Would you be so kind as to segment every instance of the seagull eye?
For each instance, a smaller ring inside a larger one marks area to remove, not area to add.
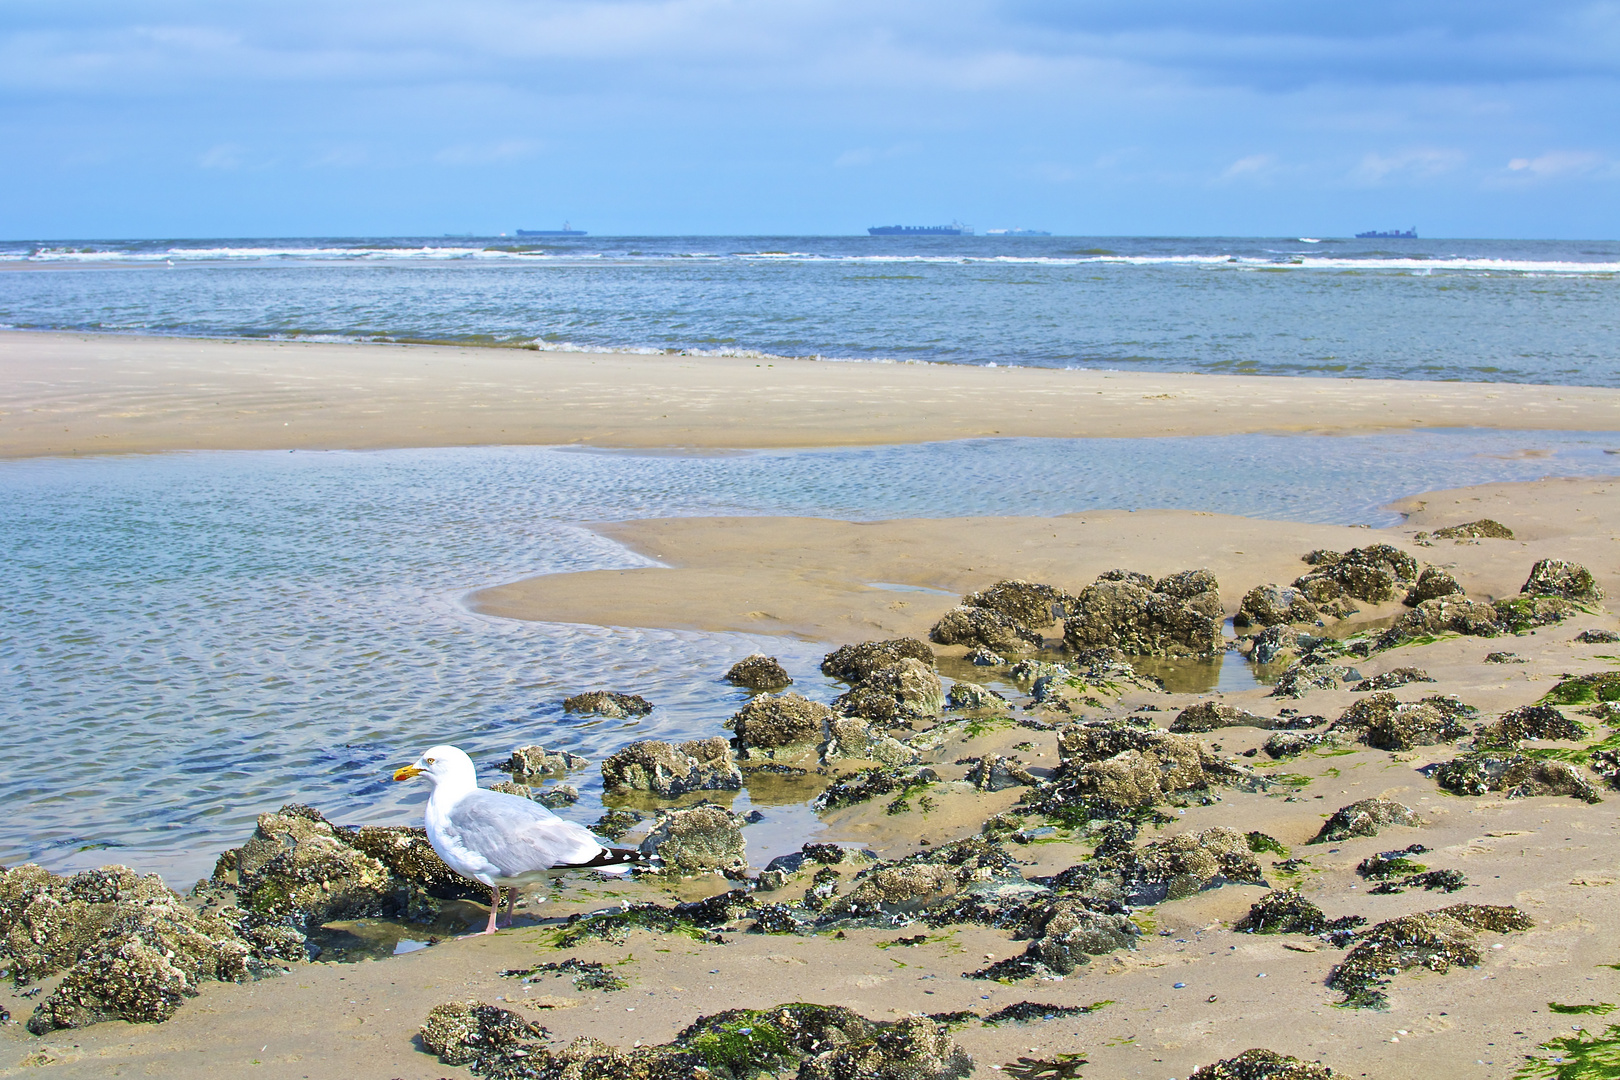
[[[431,766],[435,763],[435,759],[431,758],[424,759],[426,764]]]

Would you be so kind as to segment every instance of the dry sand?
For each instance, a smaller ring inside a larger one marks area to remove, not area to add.
[[[877,948],[905,932],[849,931],[846,939],[727,934],[724,946],[635,932],[625,947],[596,944],[561,953],[544,945],[550,920],[628,898],[669,898],[656,883],[572,883],[505,932],[376,962],[301,965],[285,977],[244,985],[208,984],[165,1025],[103,1024],[36,1040],[15,1023],[0,1030],[0,1071],[6,1075],[362,1078],[467,1076],[419,1051],[414,1034],[432,1005],[475,996],[543,1022],[559,1041],[586,1033],[619,1045],[664,1041],[703,1012],[800,1000],[847,1005],[875,1018],[970,1008],[982,1014],[1012,1002],[1111,1003],[1089,1016],[991,1028],[971,1023],[956,1034],[986,1075],[1021,1056],[1083,1051],[1086,1077],[1176,1077],[1254,1045],[1322,1061],[1347,1077],[1511,1077],[1527,1049],[1580,1023],[1601,1030],[1605,1018],[1550,1014],[1547,1002],[1620,1002],[1620,796],[1594,806],[1566,798],[1453,798],[1416,770],[1456,751],[1445,745],[1400,755],[1367,749],[1291,760],[1282,767],[1308,781],[1296,797],[1223,791],[1218,803],[1191,806],[1162,835],[1219,824],[1269,832],[1312,861],[1301,885],[1329,916],[1356,913],[1375,921],[1458,902],[1516,904],[1536,920],[1528,933],[1482,936],[1487,952],[1480,968],[1397,976],[1388,1012],[1338,1009],[1322,980],[1344,954],[1310,937],[1235,935],[1229,927],[1264,890],[1235,884],[1157,906],[1138,950],[1100,958],[1068,980],[1001,985],[960,975],[1023,948],[1005,930],[928,931],[924,945]],[[604,445],[772,446],[904,441],[982,435],[1128,435],[1380,428],[1422,423],[1611,429],[1620,395],[1601,390],[996,370],[524,353],[493,350],[299,345],[0,334],[0,454],[11,456],[166,449],[592,442]],[[1116,565],[1158,573],[1202,565],[1217,572],[1229,610],[1251,584],[1292,579],[1305,550],[1389,541],[1454,571],[1475,597],[1509,595],[1543,554],[1591,565],[1612,598],[1620,594],[1620,484],[1589,479],[1484,487],[1408,500],[1409,520],[1394,530],[1346,529],[1172,512],[1097,512],[1057,518],[870,523],[752,519],[631,522],[603,530],[668,568],[541,578],[490,589],[475,598],[483,610],[516,617],[793,634],[833,642],[922,632],[960,593],[1010,575],[1075,587]],[[1393,650],[1359,665],[1365,675],[1414,664],[1438,680],[1397,690],[1402,700],[1450,692],[1490,714],[1537,700],[1562,673],[1612,669],[1617,647],[1574,643],[1580,628],[1617,626],[1612,614],[1587,614],[1527,637],[1451,640]],[[968,835],[1017,796],[941,792],[937,809],[889,815],[871,804],[827,815],[834,835],[891,857]],[[1464,892],[1370,896],[1353,867],[1369,854],[1423,841],[1428,865],[1467,873]],[[1415,806],[1428,824],[1323,847],[1299,848],[1331,809],[1378,794]],[[962,774],[956,758],[1014,748],[1037,768],[1055,758],[1053,733],[1011,728],[971,735],[961,727],[935,756],[947,781]],[[575,991],[565,978],[524,987],[498,972],[568,955],[607,962],[631,984],[622,992]],[[1413,532],[1488,516],[1510,525],[1519,539],[1414,545]],[[1360,695],[1332,690],[1284,703],[1256,688],[1223,699],[1267,715],[1285,703],[1334,717]],[[1062,841],[1015,848],[1032,876],[1084,859],[1088,846]],[[1156,704],[1162,722],[1203,695],[1127,693],[1107,714]],[[1235,727],[1203,737],[1227,756],[1257,746],[1265,732]],[[19,1021],[39,999],[6,990],[0,999]],[[673,887],[684,898],[725,887],[717,878]],[[1486,651],[1515,650],[1524,665],[1484,664]]]
[[[1042,369],[546,352],[492,348],[294,343],[0,332],[0,457],[202,449],[358,448],[519,444],[735,448],[887,444],[991,436],[1073,437],[1225,434],[1239,432],[1352,432],[1421,426],[1609,430],[1620,416],[1620,390],[1572,387],[1048,370]]]

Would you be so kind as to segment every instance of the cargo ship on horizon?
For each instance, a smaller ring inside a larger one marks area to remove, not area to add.
[[[1418,239],[1415,226],[1405,231],[1396,230],[1382,231],[1373,230],[1354,234],[1357,239]]]
[[[974,234],[973,227],[953,221],[950,225],[920,226],[894,225],[869,227],[868,232],[871,236],[970,236]]]
[[[586,230],[573,230],[570,223],[565,221],[561,230],[533,230],[517,229],[515,234],[519,237],[582,237],[587,235]]]

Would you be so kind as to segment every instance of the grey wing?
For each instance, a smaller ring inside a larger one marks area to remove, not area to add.
[[[449,825],[458,833],[461,845],[479,854],[495,868],[498,877],[513,877],[557,866],[589,862],[603,852],[603,845],[583,826],[561,819],[542,806],[517,796],[480,790],[460,799],[448,816]]]

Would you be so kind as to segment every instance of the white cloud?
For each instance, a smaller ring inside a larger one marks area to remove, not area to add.
[[[1391,181],[1405,181],[1429,179],[1456,170],[1466,163],[1467,155],[1457,149],[1417,148],[1386,155],[1375,152],[1366,153],[1352,175],[1352,179],[1364,185],[1376,185]]]
[[[246,158],[246,149],[235,143],[220,143],[210,148],[199,157],[198,164],[205,169],[228,171],[238,170],[244,166]]]
[[[1563,175],[1589,173],[1600,169],[1605,163],[1601,155],[1585,151],[1552,151],[1533,158],[1514,158],[1508,164],[1508,170],[1536,177],[1550,177]]]
[[[435,163],[456,166],[500,164],[534,157],[541,151],[541,144],[535,140],[523,138],[510,138],[490,143],[474,144],[462,144],[446,147],[432,156]]]
[[[1250,177],[1262,177],[1275,171],[1278,163],[1276,156],[1268,153],[1262,153],[1247,156],[1236,160],[1222,172],[1221,178],[1229,180]]]

